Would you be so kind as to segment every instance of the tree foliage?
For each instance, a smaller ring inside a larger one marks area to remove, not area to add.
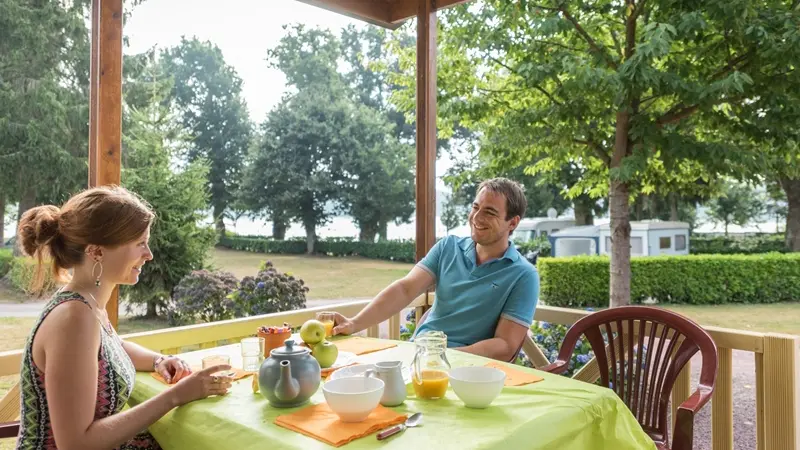
[[[88,1],[58,2],[31,2],[16,0],[1,0],[0,5],[0,165],[6,175],[0,178],[0,216],[4,216],[5,206],[19,202],[18,218],[28,209],[38,203],[59,203],[84,184],[87,178],[84,158],[87,153],[88,115],[89,36],[84,18],[88,10]]]
[[[742,226],[746,226],[761,216],[764,211],[765,198],[750,187],[740,183],[727,183],[721,196],[712,200],[708,204],[708,216],[713,222],[723,224],[726,237],[728,234],[728,229],[731,224]]]
[[[677,192],[687,196],[704,194],[719,173],[744,178],[753,174],[744,168],[754,153],[746,151],[746,140],[733,139],[722,127],[705,126],[709,115],[749,102],[764,90],[786,87],[786,74],[792,72],[800,59],[799,11],[786,1],[712,0],[703,2],[630,0],[510,2],[502,0],[487,0],[447,10],[442,20],[440,71],[439,78],[442,120],[465,122],[481,133],[481,150],[496,159],[508,159],[514,164],[527,166],[530,173],[552,173],[571,163],[583,170],[582,178],[568,191],[572,196],[587,193],[595,197],[609,196],[613,247],[610,268],[611,306],[624,305],[630,302],[630,199],[638,194]]]
[[[242,81],[234,69],[226,63],[220,48],[209,42],[183,38],[178,46],[165,50],[162,56],[166,70],[174,79],[173,95],[176,106],[180,109],[182,126],[190,133],[192,139],[187,154],[189,161],[204,160],[209,164],[208,181],[213,213],[218,233],[224,232],[224,218],[234,200],[241,174],[242,165],[250,143],[252,129],[246,104],[242,96]]]
[[[142,108],[127,107],[129,126],[123,134],[123,163],[122,184],[145,199],[152,207],[157,217],[151,231],[150,246],[155,259],[145,265],[137,285],[124,288],[123,292],[132,303],[147,304],[147,316],[155,316],[159,309],[166,306],[174,288],[187,274],[205,267],[209,252],[216,242],[214,229],[202,226],[209,199],[207,181],[209,168],[204,160],[197,160],[180,169],[171,164],[187,139],[169,102],[163,95],[171,80],[163,75],[153,61],[142,70],[142,78],[132,82],[136,87],[131,93],[143,94],[150,87],[151,98]]]

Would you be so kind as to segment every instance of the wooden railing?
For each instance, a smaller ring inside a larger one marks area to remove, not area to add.
[[[733,412],[732,395],[733,389],[732,350],[751,352],[755,360],[757,441],[759,450],[800,450],[800,337],[782,334],[749,332],[715,327],[705,327],[718,346],[718,371],[716,385],[711,407],[714,450],[733,450]],[[351,317],[367,305],[368,300],[336,305],[212,323],[130,334],[123,338],[160,352],[172,354],[236,342],[243,337],[252,335],[257,327],[263,325],[301,324],[323,310],[334,310]],[[541,306],[536,309],[535,320],[568,325],[591,313],[579,310]],[[17,419],[19,414],[19,392],[16,384],[0,401],[0,423]],[[690,367],[686,365],[672,391],[673,417],[677,406],[690,395]],[[0,376],[19,375],[21,350],[0,352]],[[530,337],[522,348],[537,368],[548,361]],[[600,374],[596,363],[592,360],[573,377],[588,382],[595,382]],[[399,314],[388,320],[390,339],[399,339],[401,319]],[[433,294],[416,299],[411,306],[417,308],[418,315],[433,302]],[[379,328],[375,326],[367,330],[367,336],[377,337]]]

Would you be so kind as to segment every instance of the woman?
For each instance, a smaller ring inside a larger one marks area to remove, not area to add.
[[[68,282],[50,300],[33,329],[24,349],[21,372],[21,427],[17,449],[107,450],[112,449],[159,449],[158,443],[145,430],[173,408],[207,396],[225,394],[230,386],[230,379],[211,375],[229,366],[217,366],[195,373],[181,359],[156,353],[120,338],[111,327],[105,308],[115,286],[136,284],[144,264],[153,259],[148,243],[153,214],[142,200],[120,187],[103,187],[84,191],[69,199],[60,209],[54,206],[41,206],[27,211],[20,220],[18,238],[25,253],[38,259],[33,289],[41,290],[45,260],[49,260],[55,277]],[[152,398],[123,412],[123,408],[132,392],[136,371],[156,371],[175,386]],[[67,270],[73,271],[67,280]]]

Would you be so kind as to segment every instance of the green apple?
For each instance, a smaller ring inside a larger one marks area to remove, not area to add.
[[[317,320],[307,320],[302,326],[300,330],[300,337],[308,346],[312,346],[324,340],[326,335],[324,324]]]
[[[338,357],[338,347],[330,341],[325,340],[314,345],[312,352],[312,356],[317,360],[321,368],[328,368],[334,365]]]

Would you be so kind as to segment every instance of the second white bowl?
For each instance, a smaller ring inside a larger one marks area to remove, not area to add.
[[[476,366],[474,367],[459,367],[450,370],[449,375],[450,383],[455,393],[467,407],[480,409],[487,408],[497,397],[501,392],[505,383],[506,375],[503,371],[493,368]]]

